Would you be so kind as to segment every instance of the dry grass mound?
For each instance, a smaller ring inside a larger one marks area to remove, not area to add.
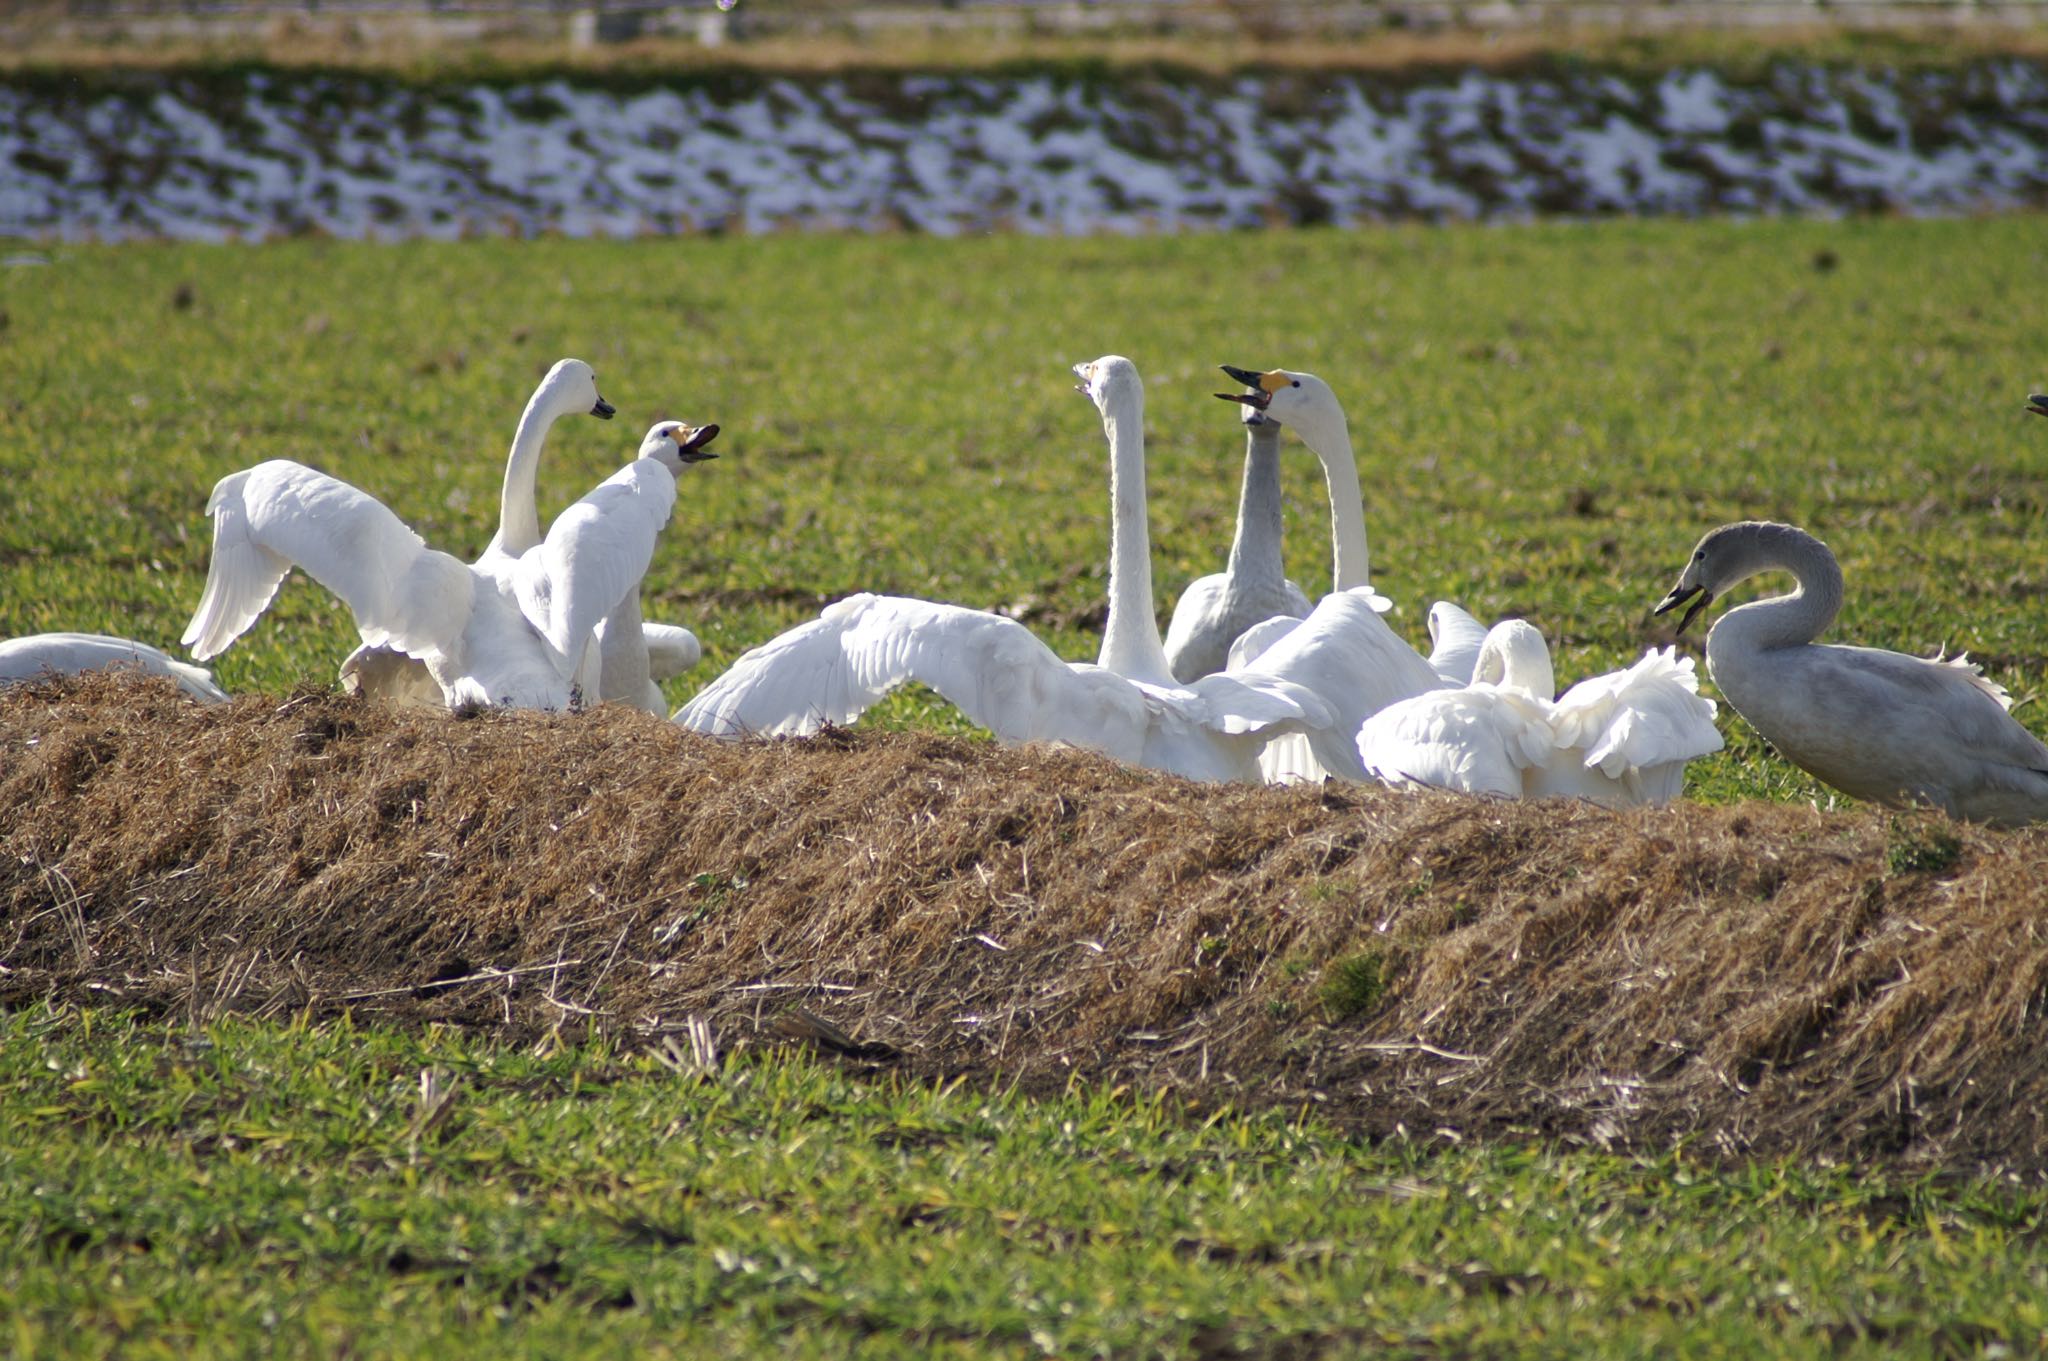
[[[2048,1168],[2048,932],[2041,924],[2048,832],[1989,833],[1934,818],[1759,805],[1632,812],[1345,790],[1215,788],[1130,770],[1075,752],[863,732],[774,745],[720,745],[636,713],[455,719],[400,714],[324,693],[198,709],[163,682],[105,678],[0,692],[0,1002],[53,996],[164,1009],[370,1013],[530,1030],[594,1023],[668,1047],[697,1020],[726,1048],[792,1033],[866,1062],[1052,1084],[1072,1075],[1160,1084],[1238,1104],[1311,1103],[1368,1129],[1469,1136],[1523,1129],[1624,1147],[1685,1137],[1728,1154],[1793,1152],[1955,1167]]]

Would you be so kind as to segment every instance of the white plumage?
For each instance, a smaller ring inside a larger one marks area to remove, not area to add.
[[[287,572],[296,565],[348,604],[364,641],[423,661],[446,704],[561,709],[583,702],[596,693],[598,653],[591,645],[597,626],[639,582],[675,500],[675,478],[698,432],[675,421],[651,429],[637,458],[565,511],[538,545],[520,555],[471,566],[429,547],[380,502],[344,482],[287,460],[272,461],[222,478],[208,504],[216,528],[207,584],[184,641],[202,661],[223,650],[265,610]]]
[[[563,359],[553,366],[531,396],[521,416],[507,460],[501,492],[499,527],[473,566],[500,572],[542,542],[536,495],[539,460],[547,433],[561,416],[585,412],[608,420],[614,410],[598,393],[590,366],[576,359]],[[642,623],[637,588],[600,627],[599,700],[627,702],[657,715],[668,707],[657,682],[693,667],[702,654],[695,636],[679,626]],[[364,646],[344,660],[340,672],[344,688],[386,702],[405,705],[440,706],[443,691],[418,660],[391,650]]]
[[[1394,786],[1420,786],[1510,797],[1576,796],[1613,808],[1665,802],[1681,793],[1685,763],[1721,748],[1712,702],[1698,695],[1692,660],[1667,649],[1651,652],[1623,671],[1584,680],[1553,702],[1554,675],[1548,649],[1539,632],[1521,620],[1508,620],[1486,632],[1470,685],[1420,695],[1379,711],[1356,732],[1360,759],[1374,777]]]
[[[149,645],[108,635],[67,632],[53,632],[0,641],[0,687],[49,675],[73,675],[92,670],[123,668],[172,678],[186,695],[203,703],[223,703],[229,698],[208,671],[176,659]]]
[[[862,594],[837,603],[816,619],[755,648],[675,715],[678,724],[721,737],[809,734],[826,722],[847,723],[896,686],[914,680],[928,685],[1004,741],[1056,740],[1102,752],[1117,759],[1194,778],[1256,780],[1259,747],[1282,732],[1329,727],[1330,709],[1302,686],[1264,672],[1218,672],[1183,688],[1172,680],[1151,609],[1149,546],[1145,522],[1142,382],[1128,359],[1109,355],[1075,369],[1101,413],[1112,456],[1112,531],[1109,614],[1099,664],[1066,663],[1016,621],[954,605]]]

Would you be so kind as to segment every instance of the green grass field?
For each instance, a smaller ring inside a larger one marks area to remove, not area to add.
[[[559,425],[541,477],[547,514],[610,472],[660,416],[720,421],[722,459],[693,471],[648,583],[647,613],[700,631],[708,674],[832,596],[867,587],[986,605],[1025,603],[1063,655],[1093,655],[1082,620],[1102,598],[1107,520],[1103,435],[1066,366],[1114,350],[1146,373],[1159,600],[1224,558],[1243,446],[1215,364],[1315,370],[1346,398],[1364,473],[1378,582],[1417,641],[1432,598],[1534,620],[1555,646],[1561,682],[1626,661],[1659,635],[1646,617],[1705,528],[1745,515],[1795,519],[1832,542],[1850,578],[1838,638],[1911,650],[1967,647],[1987,657],[2034,727],[2048,617],[2048,427],[2021,409],[2040,372],[2042,222],[2012,218],[1945,222],[1626,223],[1087,240],[767,239],[52,249],[49,264],[0,270],[0,634],[90,628],[173,645],[200,593],[211,482],[268,456],[309,461],[376,493],[437,545],[472,556],[491,534],[504,447],[531,384],[561,354],[590,359],[620,420]],[[1685,1149],[1646,1163],[1569,1150],[1363,1145],[1300,1115],[1204,1117],[1165,1099],[1078,1088],[1061,1100],[861,1081],[797,1058],[743,1057],[702,1081],[595,1040],[536,1055],[485,1039],[238,1023],[146,1025],[102,1012],[0,1015],[0,1348],[27,1355],[759,1354],[1349,1355],[2021,1355],[2044,1346],[2043,1193],[2033,1181],[1915,1182],[1868,1169],[1712,1165]],[[336,601],[296,579],[218,668],[232,690],[329,683],[354,634]],[[1723,711],[1729,751],[1693,767],[1697,798],[1827,798]],[[1290,444],[1288,563],[1299,581],[1327,587],[1328,525],[1314,459]],[[901,696],[877,717],[900,726],[958,723],[929,697]],[[458,1083],[442,1118],[421,1107],[420,1073]]]
[[[1634,223],[1080,240],[775,239],[60,249],[49,266],[0,269],[0,356],[10,380],[0,403],[0,633],[89,628],[173,644],[199,595],[210,536],[203,503],[215,478],[270,456],[306,460],[376,493],[435,544],[472,556],[492,532],[503,452],[530,384],[560,354],[590,359],[621,418],[558,425],[541,472],[544,514],[591,487],[664,415],[720,422],[722,458],[692,474],[648,580],[647,615],[696,627],[710,649],[701,677],[829,599],[863,587],[991,607],[1019,605],[1065,656],[1092,656],[1096,639],[1070,626],[1104,599],[1106,446],[1067,366],[1109,351],[1130,355],[1147,377],[1154,549],[1162,617],[1181,583],[1221,566],[1230,534],[1243,444],[1217,363],[1320,372],[1346,400],[1363,469],[1378,584],[1402,606],[1394,622],[1418,640],[1430,599],[1531,618],[1553,642],[1561,683],[1629,660],[1657,635],[1646,617],[1705,528],[1747,515],[1795,520],[1832,542],[1851,590],[1836,637],[1912,651],[1971,648],[2033,720],[2048,625],[2048,426],[2022,411],[2044,315],[2035,281],[2047,255],[2039,221]],[[230,689],[329,682],[354,633],[338,601],[297,579],[219,666]],[[1693,768],[1703,798],[1827,796],[1762,750],[1731,714],[1728,752]],[[1326,589],[1330,549],[1318,465],[1290,440],[1288,561],[1296,579]],[[939,705],[908,697],[878,716],[882,722],[956,723]]]
[[[2048,1251],[2041,1242],[2043,1194],[1993,1183],[1945,1185],[1853,1170],[1774,1165],[1716,1172],[1675,1156],[1645,1161],[1513,1147],[1424,1149],[1347,1140],[1311,1117],[1204,1115],[1167,1098],[1077,1090],[1057,1099],[858,1081],[803,1059],[731,1060],[717,1076],[687,1077],[600,1044],[534,1053],[446,1035],[247,1025],[152,1025],[36,1010],[0,1018],[0,1213],[0,1334],[18,1356],[296,1355],[791,1356],[1959,1356],[2028,1354],[2048,1337]]]

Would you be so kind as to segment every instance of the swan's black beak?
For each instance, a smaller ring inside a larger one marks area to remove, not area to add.
[[[1714,594],[1699,586],[1687,586],[1682,583],[1673,588],[1661,603],[1653,611],[1653,616],[1661,616],[1690,599],[1697,598],[1681,618],[1674,631],[1681,635],[1694,619],[1713,602]]]
[[[1221,399],[1240,403],[1262,412],[1270,402],[1270,393],[1265,390],[1262,383],[1265,374],[1228,365],[1220,366],[1227,376],[1253,390],[1246,393],[1218,393],[1213,395]]]
[[[715,424],[707,424],[692,431],[687,438],[678,440],[680,459],[687,464],[715,459],[719,456],[703,450],[718,434],[721,427]]]
[[[2029,396],[2027,410],[2036,415],[2048,416],[2048,394],[2033,394]]]
[[[615,414],[615,408],[600,396],[589,414],[601,419],[611,419]]]

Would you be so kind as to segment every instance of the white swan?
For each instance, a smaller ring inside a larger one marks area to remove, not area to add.
[[[1822,542],[1799,528],[1770,522],[1744,522],[1722,526],[1702,537],[1676,584],[1654,612],[1661,615],[1692,599],[1678,626],[1681,633],[1716,597],[1749,576],[1772,570],[1790,571],[1798,589],[1733,609],[1714,624],[1706,643],[1709,673],[1731,705],[1781,754],[1822,781],[1853,796],[1890,805],[1928,804],[1959,818],[2011,826],[2048,818],[2048,747],[2008,714],[2009,696],[1964,658],[1930,660],[1879,649],[1812,642],[1834,619],[1843,601],[1843,577],[1834,555]]]
[[[1334,591],[1296,627],[1271,622],[1254,629],[1233,655],[1263,670],[1308,685],[1331,707],[1336,722],[1324,732],[1285,737],[1267,747],[1261,762],[1269,780],[1368,779],[1353,738],[1366,719],[1387,705],[1448,684],[1435,668],[1378,616],[1390,603],[1371,588],[1369,553],[1356,462],[1342,408],[1325,382],[1313,375],[1281,370],[1258,372],[1225,365],[1223,370],[1249,388],[1246,393],[1216,395],[1251,408],[1262,419],[1294,429],[1323,464],[1331,507]]]
[[[502,556],[474,566],[429,548],[382,503],[343,482],[290,461],[274,460],[222,478],[209,501],[215,536],[206,588],[183,641],[202,661],[221,652],[264,611],[287,572],[297,565],[350,606],[365,645],[388,647],[423,661],[449,707],[476,705],[562,709],[583,703],[597,691],[598,650],[592,644],[598,624],[636,588],[675,500],[675,476],[716,429],[663,421],[650,430],[636,459],[562,513],[541,542],[516,558]]]
[[[66,632],[53,632],[0,641],[0,687],[52,674],[67,675],[108,668],[130,668],[143,673],[171,677],[187,696],[204,703],[221,703],[229,698],[208,671],[178,660],[149,645],[107,635]]]
[[[1164,642],[1171,673],[1182,684],[1227,667],[1233,643],[1250,628],[1274,617],[1298,620],[1310,613],[1311,603],[1298,585],[1285,577],[1282,555],[1283,528],[1278,426],[1248,407],[1244,410],[1247,450],[1235,534],[1224,572],[1198,578],[1183,591],[1174,609]]]
[[[552,366],[532,392],[519,418],[505,466],[501,489],[499,525],[476,564],[513,559],[542,541],[537,504],[537,473],[547,435],[562,416],[585,413],[609,421],[616,409],[599,393],[592,368],[582,360],[564,357]],[[389,647],[362,645],[342,661],[338,674],[344,691],[400,706],[441,707],[444,693],[421,661]]]
[[[1554,674],[1549,650],[1539,632],[1521,620],[1508,620],[1486,632],[1472,682],[1463,688],[1431,692],[1386,708],[1368,720],[1357,736],[1363,763],[1381,781],[1523,797],[1579,797],[1612,808],[1667,802],[1681,794],[1686,763],[1722,748],[1713,702],[1698,695],[1692,659],[1678,657],[1673,649],[1652,650],[1627,669],[1581,681],[1553,702]]]
[[[1392,704],[1369,717],[1354,737],[1365,769],[1376,779],[1395,787],[1425,786],[1467,793],[1519,797],[1525,794],[1527,773],[1552,759],[1556,744],[1550,715],[1553,674],[1547,647],[1537,631],[1522,620],[1507,620],[1487,632],[1477,659],[1473,681],[1462,688],[1436,690]]]
[[[1097,665],[1064,662],[1019,623],[990,613],[914,599],[861,594],[836,603],[815,619],[749,652],[674,716],[685,728],[722,737],[801,735],[853,719],[892,689],[913,679],[932,688],[1003,741],[1055,740],[1101,752],[1123,761],[1199,779],[1257,780],[1259,747],[1280,732],[1328,725],[1331,713],[1311,693],[1284,680],[1256,672],[1218,672],[1185,687],[1174,684],[1153,614],[1145,490],[1142,383],[1134,365],[1118,355],[1075,366],[1082,388],[1098,406],[1110,448],[1112,512],[1109,614]]]
[[[537,472],[546,436],[559,417],[583,413],[610,420],[615,410],[598,392],[591,366],[575,358],[558,360],[535,389],[521,415],[505,465],[498,527],[474,566],[504,565],[542,542],[537,503]],[[655,682],[694,666],[702,654],[696,638],[686,629],[671,625],[644,625],[639,621],[637,593],[631,603],[631,618],[621,618],[615,628],[601,628],[602,648],[598,699],[630,703],[659,715],[668,707]],[[343,663],[339,672],[344,689],[391,704],[437,707],[443,703],[442,692],[422,663],[390,649],[357,648]],[[658,645],[665,655],[657,664],[652,652]]]

